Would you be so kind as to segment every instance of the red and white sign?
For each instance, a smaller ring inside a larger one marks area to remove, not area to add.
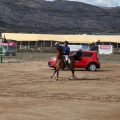
[[[16,46],[16,43],[5,43],[1,42],[0,45],[7,46]]]
[[[113,52],[113,46],[111,45],[99,45],[99,54],[112,54]]]

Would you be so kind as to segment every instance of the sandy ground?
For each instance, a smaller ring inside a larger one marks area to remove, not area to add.
[[[85,71],[84,69],[77,69],[75,73],[77,78],[74,80],[68,80],[71,76],[71,72],[67,70],[60,71],[60,78],[57,82],[54,76],[53,80],[48,77],[53,73],[53,70],[47,67],[47,62],[25,62],[21,63],[1,63],[0,66],[0,120],[120,120],[120,64],[106,63],[101,63],[101,69],[94,72]]]

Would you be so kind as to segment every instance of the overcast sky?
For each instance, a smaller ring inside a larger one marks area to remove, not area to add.
[[[86,3],[98,6],[111,7],[113,7],[120,6],[120,0],[68,0],[71,1],[77,1]]]

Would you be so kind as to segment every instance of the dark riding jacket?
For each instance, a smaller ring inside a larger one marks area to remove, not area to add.
[[[70,51],[70,50],[69,46],[63,46],[63,50],[62,54],[65,55],[69,55]]]

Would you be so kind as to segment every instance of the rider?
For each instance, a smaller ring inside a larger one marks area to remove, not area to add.
[[[70,52],[70,47],[68,45],[68,41],[65,41],[64,44],[63,48],[63,52],[62,53],[65,58],[66,64],[67,65],[69,64],[67,63],[71,63],[67,61],[69,60],[68,56]]]

